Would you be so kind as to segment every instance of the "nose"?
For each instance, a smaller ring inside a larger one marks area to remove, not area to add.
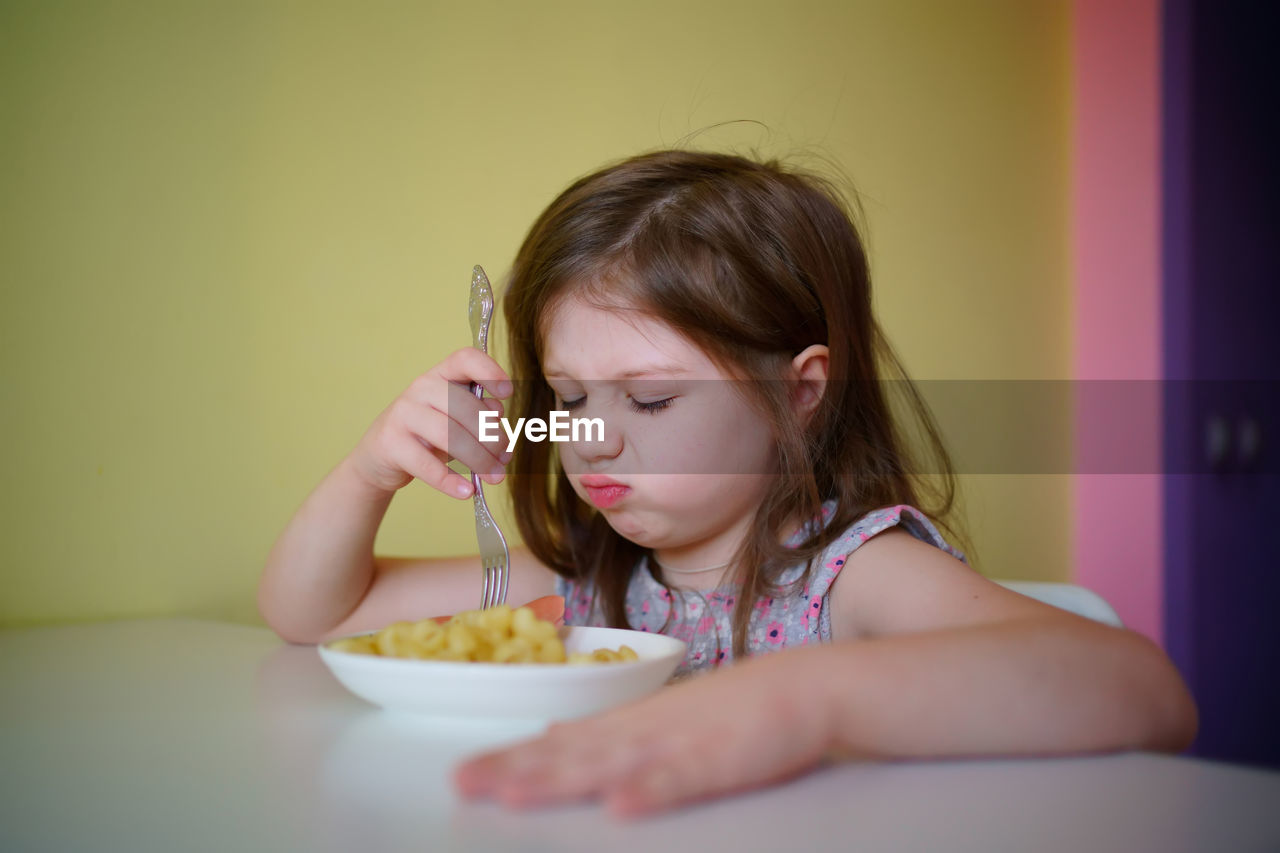
[[[576,440],[572,437],[568,443],[576,455],[589,466],[596,467],[615,459],[621,454],[625,445],[625,440],[619,419],[610,417],[611,407],[607,405],[593,405],[594,401],[602,399],[600,395],[593,395],[589,393],[587,403],[572,412],[572,418],[581,419],[576,435]],[[588,422],[594,418],[603,423],[603,429]]]
[[[579,440],[568,442],[574,453],[588,465],[596,466],[617,458],[623,450],[624,440],[621,430],[610,424],[608,418],[600,418],[604,423],[603,440],[593,440],[600,436],[599,428],[593,429],[584,424],[579,434]]]

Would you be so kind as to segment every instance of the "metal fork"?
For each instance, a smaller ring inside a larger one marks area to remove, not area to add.
[[[476,531],[484,574],[481,610],[506,602],[509,571],[509,552],[505,538],[485,502],[482,480],[473,469],[472,476]],[[481,266],[476,265],[473,270],[468,311],[475,346],[486,353],[489,326],[494,306],[493,292],[489,281]],[[483,398],[483,386],[474,382],[469,385],[472,394],[477,398]]]

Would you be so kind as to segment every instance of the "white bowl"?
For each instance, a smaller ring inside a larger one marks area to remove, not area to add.
[[[668,680],[686,653],[686,643],[664,635],[623,629],[573,626],[559,629],[567,653],[628,645],[636,651],[639,660],[585,665],[549,664],[504,664],[406,659],[337,651],[324,644],[318,645],[319,656],[338,680],[354,694],[381,707],[441,717],[476,719],[543,721],[579,717],[636,699],[656,690]]]

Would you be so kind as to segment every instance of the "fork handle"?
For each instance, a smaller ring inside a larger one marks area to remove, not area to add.
[[[473,487],[473,499],[477,502],[483,501],[483,487],[482,482],[478,474],[473,469],[471,475],[471,479]],[[468,384],[470,392],[478,399],[482,398],[483,394],[483,386],[475,381]]]

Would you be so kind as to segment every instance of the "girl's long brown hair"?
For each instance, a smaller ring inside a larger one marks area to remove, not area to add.
[[[805,424],[795,417],[785,381],[740,382],[775,428],[780,472],[735,558],[742,586],[732,616],[734,658],[743,657],[753,605],[762,597],[789,594],[776,583],[782,570],[802,560],[809,564],[797,584],[806,581],[814,559],[852,523],[875,508],[904,503],[918,507],[945,528],[956,497],[953,469],[935,422],[873,317],[868,264],[863,244],[837,189],[824,178],[780,165],[724,154],[677,150],[638,155],[579,179],[554,200],[533,225],[517,255],[503,298],[515,392],[509,407],[514,416],[547,418],[556,398],[543,376],[545,322],[560,301],[571,295],[608,306],[638,310],[665,323],[699,346],[728,376],[779,381],[792,358],[813,343],[829,347],[828,380],[819,406]],[[618,535],[601,515],[578,498],[547,442],[520,442],[510,465],[510,495],[519,532],[535,556],[563,576],[590,585],[608,625],[628,628],[624,601],[633,570],[647,550]],[[916,416],[930,462],[918,464],[894,415],[883,379],[893,379]],[[833,517],[793,548],[781,544],[795,518],[817,519],[827,498],[837,501]],[[941,475],[928,481],[916,475],[927,470]]]

